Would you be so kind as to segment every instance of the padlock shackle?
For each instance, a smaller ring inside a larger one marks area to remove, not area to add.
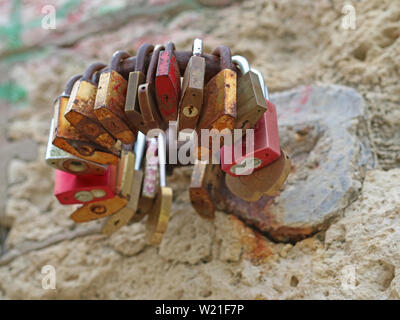
[[[257,75],[259,79],[263,94],[264,98],[268,100],[269,100],[269,95],[267,86],[265,84],[264,78],[261,72],[258,70],[254,68],[249,69],[256,74],[258,74]]]
[[[175,44],[172,42],[168,42],[165,46],[165,51],[169,52],[170,54],[171,56],[175,50]]]
[[[150,62],[145,58],[154,50],[154,46],[150,44],[146,43],[143,43],[139,48],[137,52],[136,60],[135,65],[135,71],[138,71],[144,74],[145,74],[146,66],[146,62]]]
[[[201,39],[197,38],[193,40],[192,51],[193,56],[201,56],[203,52],[203,43]]]
[[[109,65],[110,70],[115,71],[119,73],[120,70],[119,69],[121,60],[123,60],[128,58],[131,56],[125,51],[115,51],[113,55],[110,62],[110,67]]]
[[[206,83],[213,77],[221,70],[219,58],[214,55],[208,54],[202,54],[201,57],[205,58],[206,63],[206,67],[205,82]],[[193,55],[192,51],[174,51],[174,55],[178,64],[179,68],[180,74],[184,74],[187,65],[190,59]],[[135,71],[136,57],[130,57],[120,62],[120,73],[123,77],[128,78],[130,72]],[[151,58],[149,54],[146,58],[147,63]],[[234,71],[237,72],[236,66],[234,66]]]
[[[150,85],[153,85],[154,80],[159,58],[160,51],[165,49],[164,45],[156,45],[153,51],[152,57],[151,57],[148,69],[146,78],[146,82]]]
[[[97,62],[96,63],[92,63],[85,71],[81,79],[82,80],[90,82],[92,82],[92,80],[94,73],[107,66],[103,63]]]
[[[166,133],[162,132],[158,135],[157,141],[158,139],[158,153],[159,167],[160,183],[160,187],[166,187],[166,139],[165,134]]]
[[[250,66],[248,60],[242,56],[238,55],[236,55],[232,57],[232,61],[235,65],[239,67],[241,74],[243,75],[250,71]]]
[[[135,170],[139,170],[141,166],[141,161],[142,161],[146,143],[146,138],[145,134],[140,131],[138,131],[137,140],[134,147],[135,159],[134,171]]]
[[[67,82],[65,88],[62,94],[64,96],[70,96],[70,95],[72,91],[73,85],[74,87],[75,82],[82,78],[82,75],[73,75]]]
[[[231,51],[230,51],[229,47],[221,45],[222,46],[219,46],[212,51],[212,55],[214,55],[220,58],[220,68],[221,70],[225,69],[229,69],[235,71],[234,65],[232,61]]]

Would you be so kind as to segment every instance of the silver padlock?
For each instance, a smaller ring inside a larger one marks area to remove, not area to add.
[[[72,174],[79,175],[89,174],[96,175],[104,175],[107,169],[107,165],[103,165],[99,164],[79,158],[57,147],[52,144],[54,131],[54,119],[52,119],[50,129],[48,142],[46,152],[45,159],[47,164],[52,167],[56,169],[64,171]]]

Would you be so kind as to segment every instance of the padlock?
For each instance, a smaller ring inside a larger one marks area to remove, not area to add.
[[[156,96],[159,110],[163,119],[167,124],[170,121],[176,121],[178,113],[178,106],[180,98],[181,84],[181,78],[178,64],[174,55],[175,45],[169,41],[165,47],[165,50],[160,52],[157,69],[155,80]]]
[[[46,152],[45,158],[48,165],[53,167],[59,170],[67,172],[73,174],[80,175],[84,174],[86,175],[90,174],[99,175],[105,175],[108,166],[99,164],[79,158],[57,147],[52,144],[54,131],[54,120],[52,119],[49,133],[49,137]]]
[[[70,98],[65,111],[64,116],[73,127],[86,138],[104,148],[109,150],[113,150],[116,140],[105,130],[96,117],[93,110],[95,103],[97,88],[97,82],[93,82],[92,79],[96,80],[95,73],[107,66],[101,63],[93,63],[85,71],[81,79],[76,82],[72,90]]]
[[[263,195],[276,196],[279,192],[286,180],[291,170],[291,162],[289,156],[282,150],[279,158],[270,164],[254,172],[250,175],[243,175],[235,177],[228,175],[225,176],[225,183],[229,190],[236,196],[244,200],[251,202],[259,200]]]
[[[53,145],[79,158],[101,164],[117,164],[119,160],[119,152],[116,150],[111,151],[105,149],[94,143],[79,133],[67,120],[64,115],[74,83],[82,76],[73,76],[67,83],[65,90],[62,95],[56,99],[54,107],[54,120]]]
[[[182,86],[182,94],[179,109],[179,116],[178,125],[179,131],[186,129],[195,129],[202,110],[204,85],[204,80],[206,67],[205,58],[201,57],[202,51],[202,40],[196,38],[194,41],[192,50],[193,54],[188,63],[184,74]]]
[[[135,67],[135,71],[130,73],[128,82],[126,98],[125,107],[125,113],[129,121],[130,127],[140,131],[145,134],[147,133],[148,129],[142,116],[139,104],[138,95],[138,91],[139,85],[145,83],[146,79],[145,71],[147,66],[145,64],[147,56],[154,48],[154,46],[149,44],[142,44],[139,48],[137,53]]]
[[[150,209],[140,203],[140,195],[142,188],[143,172],[140,168],[146,143],[146,139],[143,133],[139,131],[137,139],[134,150],[135,155],[136,155],[134,168],[134,172],[129,201],[125,207],[116,213],[111,216],[106,222],[102,228],[102,232],[107,235],[111,235],[112,234],[130,222],[137,222],[141,220]]]
[[[204,102],[197,129],[216,129],[220,131],[224,129],[234,130],[236,115],[236,91],[237,77],[231,58],[231,53],[229,48],[225,46],[218,46],[212,53],[220,58],[221,71],[216,75],[206,84],[204,92]]]
[[[215,217],[215,209],[213,201],[214,196],[220,186],[223,177],[223,173],[220,168],[219,164],[213,164],[199,161],[195,163],[191,178],[191,181],[189,189],[189,195],[193,207],[202,218],[209,220],[213,220]]]
[[[154,79],[160,52],[165,47],[161,45],[156,45],[153,52],[149,65],[146,78],[146,83],[140,85],[138,89],[139,104],[142,115],[146,125],[150,129],[154,129],[159,128],[163,130],[167,129],[167,124],[162,120],[155,98]]]
[[[237,77],[231,58],[231,53],[229,48],[225,46],[219,46],[211,53],[220,57],[221,71],[216,75],[206,84],[204,92],[204,100],[201,115],[197,127],[198,140],[197,157],[198,159],[210,161],[210,152],[212,148],[213,139],[210,137],[208,148],[204,146],[204,142],[202,138],[202,129],[206,129],[210,130],[214,129],[221,133],[227,133],[230,135],[235,126],[236,112],[236,95]],[[221,138],[220,143],[226,144],[226,141]],[[213,158],[215,155],[211,153]]]
[[[253,129],[258,121],[263,115],[266,110],[266,102],[261,85],[260,78],[257,73],[253,72],[250,68],[248,61],[243,56],[233,56],[232,60],[239,68],[242,75],[241,76],[238,81],[237,88],[237,116],[235,124],[235,129],[241,129],[244,135],[246,129]]]
[[[146,241],[150,244],[157,245],[161,243],[163,235],[167,228],[169,222],[172,203],[173,193],[172,189],[166,186],[166,171],[165,167],[166,163],[166,139],[164,133],[160,133],[157,138],[158,142],[159,171],[160,181],[159,189],[153,206],[148,214],[146,226]]]
[[[119,72],[119,65],[122,60],[128,58],[129,54],[123,51],[118,51],[114,53],[110,63],[109,70],[101,74],[98,86],[94,109],[94,113],[102,125],[117,139],[126,144],[131,144],[135,142],[137,133],[137,130],[132,131],[128,124],[128,120],[124,112],[128,82]]]
[[[75,211],[70,217],[70,218],[76,222],[85,222],[102,218],[116,213],[126,206],[131,196],[132,186],[134,182],[134,171],[135,155],[132,150],[132,145],[127,145],[123,144],[121,152],[121,160],[118,165],[117,172],[114,179],[114,196],[108,199],[86,204]]]
[[[116,166],[108,166],[107,171],[105,175],[77,175],[66,172],[60,170],[56,170],[55,179],[54,194],[60,203],[65,205],[74,204],[84,204],[103,200],[114,197],[116,182]]]
[[[267,110],[257,122],[254,129],[254,141],[249,141],[254,145],[253,151],[246,154],[246,135],[242,139],[242,143],[235,143],[231,145],[225,145],[220,149],[221,163],[221,167],[223,171],[232,176],[245,175],[249,174],[254,170],[258,170],[279,158],[280,154],[280,145],[276,109],[272,103],[266,99],[267,106]]]

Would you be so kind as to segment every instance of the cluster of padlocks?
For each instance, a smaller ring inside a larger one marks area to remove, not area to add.
[[[220,45],[211,54],[203,54],[201,39],[195,39],[192,52],[176,51],[173,42],[161,45],[142,44],[134,57],[123,51],[115,52],[108,67],[102,63],[92,63],[82,75],[74,76],[69,80],[63,93],[56,99],[46,156],[47,163],[56,168],[54,193],[61,205],[83,204],[70,215],[76,223],[86,222],[106,217],[102,229],[103,233],[109,235],[128,223],[137,222],[147,216],[147,241],[152,244],[159,244],[167,227],[170,215],[173,191],[166,183],[167,146],[170,142],[165,132],[172,121],[176,124],[179,132],[194,132],[189,141],[196,144],[195,159],[204,161],[195,161],[189,192],[193,207],[203,218],[210,219],[214,217],[216,194],[223,183],[233,196],[250,202],[259,200],[263,195],[274,196],[280,190],[290,171],[290,159],[280,148],[276,110],[270,100],[261,72],[251,68],[244,56],[231,56],[230,48]],[[215,155],[208,144],[206,148],[198,141],[203,129],[234,132],[235,140],[229,144],[224,140],[217,163],[208,160]],[[252,143],[251,152],[247,152],[246,144]],[[250,129],[255,141],[248,140]],[[149,135],[157,128],[158,135]],[[252,169],[244,174],[243,168]]]

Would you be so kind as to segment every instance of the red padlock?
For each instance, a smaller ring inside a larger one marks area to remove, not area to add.
[[[76,175],[65,172],[56,169],[54,194],[60,203],[65,205],[76,204],[85,204],[99,201],[114,197],[115,193],[117,169],[116,166],[109,165],[105,175]]]
[[[276,108],[275,105],[266,99],[267,106],[267,110],[261,118],[257,122],[254,129],[254,150],[246,155],[246,135],[242,139],[242,143],[234,143],[231,145],[225,145],[220,149],[221,163],[221,167],[223,171],[232,176],[246,175],[250,174],[254,171],[267,165],[279,158],[280,154],[280,144],[277,120]]]
[[[180,99],[181,84],[179,67],[173,53],[175,48],[173,42],[168,42],[164,51],[160,52],[155,81],[157,101],[161,115],[165,122],[172,121],[176,121],[178,113],[178,106]]]

